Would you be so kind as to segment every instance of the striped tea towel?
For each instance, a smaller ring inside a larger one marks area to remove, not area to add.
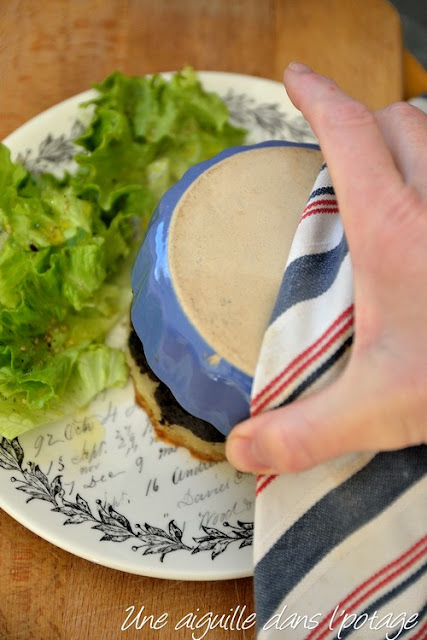
[[[297,474],[258,477],[255,513],[255,594],[259,640],[328,640],[332,639],[373,640],[388,638],[427,639],[427,481],[427,447],[420,446],[392,452],[348,455]],[[353,333],[353,299],[351,262],[333,188],[327,168],[323,165],[301,218],[295,237],[270,325],[265,335],[253,385],[251,410],[253,415],[292,401],[325,385],[341,371],[348,359]],[[419,98],[416,106],[424,106]]]

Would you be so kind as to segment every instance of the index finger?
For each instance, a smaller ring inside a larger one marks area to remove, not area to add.
[[[320,75],[300,63],[292,63],[285,71],[284,81],[290,99],[303,114],[312,127],[320,143],[337,195],[347,231],[351,235],[351,227],[369,222],[369,217],[374,207],[377,214],[386,214],[385,202],[403,187],[403,179],[394,162],[393,158],[374,116],[365,105],[349,97],[330,79]],[[345,215],[353,212],[357,206],[357,215]],[[360,219],[365,214],[366,220]]]

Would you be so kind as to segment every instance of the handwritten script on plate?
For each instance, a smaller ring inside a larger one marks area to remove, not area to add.
[[[56,424],[30,432],[12,442],[2,439],[0,447],[0,466],[12,473],[11,480],[17,489],[25,494],[27,502],[40,501],[50,504],[50,509],[62,515],[63,525],[88,525],[102,534],[99,541],[131,544],[131,549],[144,555],[157,555],[160,561],[173,552],[184,551],[191,553],[208,552],[212,560],[227,551],[242,549],[252,544],[253,530],[254,479],[233,469],[226,463],[209,463],[197,461],[184,449],[169,446],[156,440],[146,414],[134,404],[132,387],[130,382],[126,388],[101,393],[88,410]]]

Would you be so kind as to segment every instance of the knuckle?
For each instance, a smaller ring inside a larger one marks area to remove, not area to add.
[[[325,114],[325,122],[328,126],[350,128],[355,128],[367,126],[373,124],[375,120],[374,116],[364,104],[349,98],[344,98],[337,103],[333,108],[328,110]]]
[[[290,425],[281,430],[281,436],[280,447],[282,451],[286,451],[286,467],[289,472],[294,473],[302,471],[313,467],[319,462],[318,457],[318,452],[313,444],[317,442],[313,434],[319,431],[318,425],[303,411],[299,410],[298,415],[298,424]]]
[[[401,123],[403,119],[412,118],[419,110],[415,107],[405,102],[401,101],[402,102],[396,102],[378,111],[376,115],[381,119],[384,120]]]
[[[390,221],[399,227],[411,224],[415,218],[421,215],[425,218],[425,205],[421,195],[413,185],[407,183],[394,189],[386,195],[385,204],[388,210]]]
[[[268,461],[269,465],[279,473],[295,473],[309,468],[315,465],[317,461],[313,445],[313,438],[307,437],[307,429],[311,429],[314,425],[301,424],[306,421],[298,409],[297,414],[293,411],[282,413],[282,409],[270,411],[265,414],[266,422],[260,433],[255,436],[254,444],[257,452],[261,459]]]
[[[383,193],[381,206],[386,215],[386,219],[379,215],[377,221],[373,220],[373,226],[376,249],[383,258],[380,266],[390,269],[402,265],[401,258],[407,252],[408,260],[405,264],[409,265],[416,261],[417,256],[425,253],[425,239],[427,231],[427,208],[421,195],[413,185],[404,184],[383,189]]]

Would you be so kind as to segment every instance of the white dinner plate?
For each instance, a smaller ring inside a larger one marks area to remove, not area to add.
[[[173,448],[155,440],[146,415],[134,402],[133,389],[130,383],[125,388],[101,393],[88,410],[63,421],[27,433],[12,442],[0,438],[0,506],[15,519],[46,540],[76,555],[105,566],[132,573],[171,579],[212,580],[244,577],[252,574],[252,554],[254,478],[238,472],[226,463],[200,463],[182,449]],[[218,92],[228,105],[233,123],[247,128],[250,132],[248,143],[271,139],[284,139],[301,142],[315,142],[313,134],[301,115],[291,104],[281,84],[264,79],[228,73],[199,72],[205,88]],[[66,100],[35,117],[6,138],[5,143],[11,150],[12,156],[34,171],[60,172],[73,167],[72,157],[76,150],[73,141],[90,119],[90,109],[79,109],[79,104],[96,95],[92,90]],[[118,344],[124,344],[126,334],[124,326],[118,326],[112,339]]]

